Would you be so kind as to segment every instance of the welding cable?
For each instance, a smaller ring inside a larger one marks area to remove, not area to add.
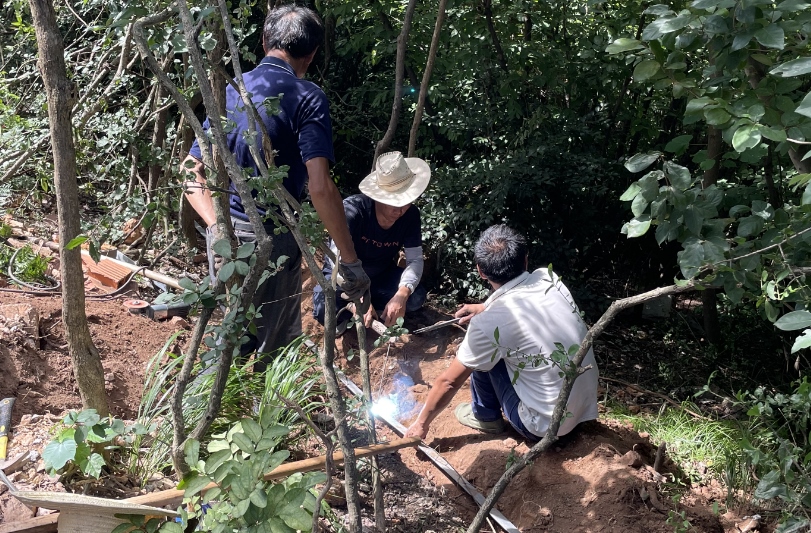
[[[17,248],[9,260],[7,271],[9,277],[17,284],[37,291],[48,293],[57,291],[61,288],[61,284],[55,279],[48,276],[43,276],[57,285],[52,287],[48,287],[38,283],[34,284],[25,282],[16,277],[13,272],[13,265],[17,255],[23,248]]]
[[[113,291],[103,294],[89,294],[85,293],[85,298],[93,300],[102,301],[113,299],[126,290],[129,284],[137,274],[148,267],[141,266],[130,274],[125,283]],[[34,296],[53,296],[62,295],[61,289],[58,293],[54,288],[49,292],[34,287],[33,290],[17,289],[0,288],[0,292],[16,293],[21,294],[26,294]],[[60,284],[57,288],[61,288]]]

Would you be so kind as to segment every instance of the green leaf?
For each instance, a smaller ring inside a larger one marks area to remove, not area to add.
[[[763,137],[776,142],[785,142],[787,138],[785,130],[781,129],[772,128],[761,124],[757,126]]]
[[[200,492],[212,482],[208,477],[196,473],[192,473],[184,478],[183,482],[185,490],[184,495],[185,498],[189,498]]]
[[[227,239],[220,239],[212,245],[212,250],[217,254],[221,256],[226,259],[232,259],[232,250],[230,241]]]
[[[689,188],[692,182],[691,174],[687,168],[668,161],[664,165],[664,171],[671,184],[676,188],[683,191]]]
[[[252,443],[258,443],[262,438],[262,430],[260,426],[253,419],[245,418],[241,420],[243,430],[246,436],[251,439]]]
[[[733,136],[732,144],[736,151],[741,152],[745,151],[747,149],[753,148],[761,142],[761,134],[758,128],[754,125],[749,125],[738,128]]]
[[[806,329],[800,336],[796,338],[792,347],[791,354],[803,349],[811,347],[811,329]]]
[[[731,51],[736,51],[747,47],[754,35],[754,32],[749,31],[747,32],[741,32],[736,34],[733,40],[731,47]]]
[[[758,499],[768,500],[780,496],[786,496],[786,486],[781,481],[780,471],[776,470],[772,470],[762,477],[755,490],[754,496]]]
[[[648,59],[649,60],[644,60],[637,64],[634,70],[633,75],[634,81],[639,82],[645,81],[651,78],[657,74],[661,68],[659,62]]]
[[[783,331],[792,331],[811,327],[811,312],[803,310],[799,311],[793,311],[784,315],[775,323],[775,327]]]
[[[774,68],[769,73],[776,76],[789,77],[793,77],[811,73],[811,57],[803,57],[786,62]]]
[[[183,533],[184,531],[183,527],[181,523],[177,522],[169,521],[171,522],[166,522],[162,525],[160,529],[160,533]]]
[[[186,277],[181,277],[183,278],[178,279],[178,284],[184,289],[193,292],[197,290],[196,284],[190,279]]]
[[[777,10],[784,12],[792,12],[801,11],[811,7],[811,4],[806,3],[802,0],[786,0],[777,4]]]
[[[243,452],[251,454],[254,453],[255,449],[254,443],[243,433],[233,433],[232,438],[233,441]]]
[[[802,205],[806,205],[811,204],[811,183],[809,183],[806,187],[804,191],[802,196],[801,203]]]
[[[499,329],[500,328],[496,327],[493,334],[494,336],[495,343],[498,344],[499,340],[500,332],[499,334]]]
[[[638,237],[643,235],[649,230],[651,223],[650,215],[643,215],[633,219],[627,223],[627,238],[633,238]]]
[[[98,479],[102,472],[103,467],[107,465],[102,455],[96,453],[92,453],[86,462],[82,467],[82,471],[87,475]]]
[[[257,507],[263,509],[266,507],[268,502],[267,495],[262,488],[263,487],[258,487],[251,493],[249,498],[252,503]]]
[[[754,35],[755,39],[764,47],[782,50],[785,45],[785,34],[783,29],[777,24],[773,23],[756,31]]]
[[[223,282],[227,282],[233,274],[235,270],[235,262],[231,261],[224,264],[220,269],[217,276],[219,280]]]
[[[71,239],[65,247],[66,250],[72,250],[79,246],[88,240],[89,237],[84,235],[80,235],[72,239]]]
[[[712,98],[705,97],[701,97],[688,101],[686,108],[686,114],[694,113],[703,110],[706,106],[716,103]]]
[[[641,190],[641,188],[638,183],[634,182],[628,188],[623,194],[620,198],[620,201],[630,201],[634,199],[638,195]]]
[[[643,195],[638,195],[632,203],[631,209],[634,216],[637,217],[643,214],[647,208],[650,203],[645,199]]]
[[[625,38],[619,38],[611,44],[607,46],[606,51],[609,54],[616,54],[644,48],[644,45],[639,41],[635,39]]]
[[[807,117],[811,117],[811,92],[808,92],[795,110],[795,112],[802,115]]]
[[[704,260],[704,247],[699,243],[692,243],[694,244],[686,245],[684,250],[678,253],[678,262],[683,275],[686,279],[690,279],[696,275]]]
[[[118,525],[111,533],[128,533],[134,529],[134,525],[128,522],[126,522]]]
[[[665,147],[665,151],[679,155],[685,151],[689,146],[690,142],[694,136],[690,135],[680,135],[669,142]]]
[[[199,458],[200,442],[195,439],[187,439],[184,445],[184,456],[186,461],[188,465],[193,465],[197,464]]]
[[[661,154],[658,151],[646,154],[637,154],[631,157],[624,165],[626,169],[633,173],[637,173],[646,169],[656,161]]]
[[[684,217],[685,225],[691,233],[697,236],[700,235],[704,220],[704,216],[695,205],[691,205],[685,210]]]
[[[231,453],[230,448],[219,450],[210,454],[205,463],[205,469],[206,473],[211,474],[217,470],[221,465],[231,458]],[[196,460],[195,463],[189,463],[192,464],[196,464]]]
[[[254,253],[255,247],[255,243],[251,242],[246,242],[238,247],[236,255],[236,259],[244,259],[250,257]]]
[[[63,468],[67,462],[74,459],[77,448],[77,443],[72,438],[61,441],[53,440],[43,449],[42,455],[46,468],[51,468],[55,470],[59,470]]]
[[[764,220],[758,216],[747,216],[740,219],[737,232],[738,236],[743,237],[748,237],[756,235],[760,233],[764,226]]]
[[[713,108],[711,109],[705,109],[704,113],[707,123],[711,125],[717,126],[725,124],[730,120],[731,116],[728,112],[721,108]]]

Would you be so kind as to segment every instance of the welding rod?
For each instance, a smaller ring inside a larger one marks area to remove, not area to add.
[[[458,318],[455,318],[450,320],[444,321],[439,322],[430,326],[425,327],[414,331],[413,334],[418,334],[438,329],[448,326],[456,324],[462,320],[462,316]]]

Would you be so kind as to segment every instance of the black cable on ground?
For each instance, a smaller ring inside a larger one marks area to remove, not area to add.
[[[23,248],[17,248],[9,260],[7,271],[9,278],[19,285],[41,292],[57,291],[61,288],[61,284],[56,280],[46,275],[44,277],[56,285],[52,287],[48,287],[38,283],[26,283],[15,276],[13,272],[13,265],[17,255]]]

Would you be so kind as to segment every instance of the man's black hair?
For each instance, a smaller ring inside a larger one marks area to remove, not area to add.
[[[476,243],[474,250],[474,260],[486,278],[495,283],[503,284],[524,272],[526,266],[527,248],[526,240],[523,236],[506,225],[494,225],[485,230]]]
[[[324,30],[322,22],[316,13],[307,7],[288,4],[269,11],[265,20],[263,32],[264,46],[266,51],[277,49],[288,52],[292,58],[298,59],[308,56],[322,44],[324,39]]]

